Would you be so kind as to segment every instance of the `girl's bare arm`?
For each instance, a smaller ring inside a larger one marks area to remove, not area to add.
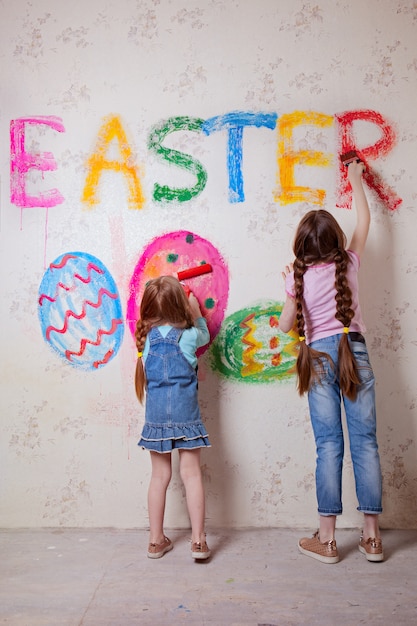
[[[287,294],[286,300],[282,311],[279,320],[279,327],[282,332],[287,333],[293,328],[295,320],[296,314],[296,304],[294,298]],[[287,275],[293,271],[293,264],[291,263],[284,268],[282,275],[285,281]]]
[[[352,250],[360,257],[362,255],[368,235],[370,223],[370,212],[368,203],[363,186],[362,175],[364,170],[364,166],[363,162],[359,162],[353,161],[348,167],[348,178],[352,188],[353,195],[356,212],[356,224],[349,247]]]

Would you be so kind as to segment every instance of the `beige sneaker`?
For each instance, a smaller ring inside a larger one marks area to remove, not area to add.
[[[324,563],[331,564],[339,562],[339,556],[335,540],[334,539],[324,543],[321,543],[319,539],[319,531],[316,531],[312,538],[302,538],[299,542],[298,546],[301,553],[307,556],[309,556]]]
[[[365,541],[362,534],[358,547],[360,552],[364,554],[368,561],[375,562],[380,562],[384,560],[383,548],[382,547],[382,542],[380,538],[369,538]]]
[[[210,558],[211,552],[207,545],[206,541],[202,542],[203,543],[197,542],[192,542],[191,549],[191,554],[194,559],[199,560],[204,560]]]
[[[154,543],[150,543],[148,547],[148,552],[147,554],[148,558],[156,559],[161,558],[164,554],[172,549],[173,545],[169,538],[164,537],[164,541],[158,544]]]

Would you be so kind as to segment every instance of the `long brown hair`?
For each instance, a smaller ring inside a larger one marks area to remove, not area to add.
[[[336,312],[335,317],[342,323],[344,328],[348,328],[354,315],[352,307],[352,293],[347,280],[347,270],[349,258],[346,248],[346,236],[333,216],[327,211],[321,209],[308,212],[299,223],[295,237],[293,249],[295,254],[294,269],[296,312],[296,324],[301,342],[296,366],[298,378],[298,390],[301,395],[308,391],[318,376],[314,366],[314,361],[326,358],[334,365],[329,355],[315,350],[306,345],[305,338],[305,327],[308,322],[305,317],[304,306],[304,275],[310,265],[320,263],[335,263]],[[355,359],[349,343],[347,333],[344,332],[339,343],[338,361],[339,367],[339,383],[343,395],[353,400],[356,398],[357,386],[360,382]]]
[[[140,402],[143,402],[146,383],[145,373],[141,356],[144,348],[147,334],[153,326],[167,324],[181,328],[191,328],[193,324],[189,303],[183,288],[178,280],[172,276],[161,276],[148,282],[145,287],[140,307],[140,317],[136,322],[135,336],[138,355],[135,374],[135,386],[136,394]]]

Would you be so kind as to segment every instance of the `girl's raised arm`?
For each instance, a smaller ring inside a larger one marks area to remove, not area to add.
[[[192,292],[189,293],[188,299],[190,307],[191,315],[194,322],[198,317],[203,317],[198,300]]]
[[[362,175],[365,168],[363,162],[358,162],[354,161],[348,165],[348,178],[352,188],[353,196],[356,212],[356,225],[349,247],[349,249],[354,251],[359,257],[362,255],[368,235],[370,223],[370,212],[368,203],[363,186]]]
[[[295,320],[296,314],[296,304],[295,299],[287,293],[286,300],[279,319],[279,327],[282,332],[287,333],[293,328]],[[282,275],[285,284],[287,275],[293,272],[293,264],[291,263],[285,267]]]

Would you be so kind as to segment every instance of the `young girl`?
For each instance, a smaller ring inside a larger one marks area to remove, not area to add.
[[[171,451],[179,449],[180,473],[185,488],[187,505],[192,529],[191,553],[194,559],[207,559],[210,555],[204,533],[205,499],[200,463],[200,449],[211,445],[199,411],[197,392],[198,388],[196,350],[209,342],[210,337],[206,322],[202,316],[198,302],[192,293],[187,297],[181,284],[175,277],[164,276],[148,281],[144,291],[135,333],[138,356],[135,379],[137,397],[142,404],[146,392],[145,424],[138,445],[150,451],[152,471],[148,494],[148,504],[150,528],[149,558],[160,558],[173,547],[172,543],[165,535],[163,529],[166,493],[171,477]]]
[[[319,529],[312,538],[304,538],[299,541],[299,548],[302,553],[325,563],[337,563],[339,559],[335,538],[336,516],[342,513],[341,491],[344,444],[341,420],[341,402],[343,398],[358,501],[358,510],[364,513],[363,529],[358,548],[369,561],[383,561],[383,553],[377,516],[382,512],[382,487],[380,463],[376,438],[375,383],[363,334],[365,330],[358,299],[358,271],[370,224],[370,213],[362,182],[363,163],[355,161],[348,166],[348,176],[352,189],[356,207],[356,225],[350,245],[346,251],[346,237],[333,216],[325,210],[311,211],[302,218],[295,236],[294,245],[295,261],[282,272],[286,284],[287,298],[279,321],[282,332],[289,332],[295,324],[299,334],[300,346],[297,362],[298,388],[301,395],[308,391],[309,410],[317,449],[316,489],[320,519]]]

